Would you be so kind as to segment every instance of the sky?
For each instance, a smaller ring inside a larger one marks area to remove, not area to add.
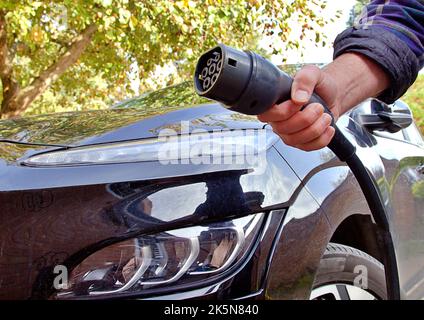
[[[296,54],[292,54],[288,59],[294,59],[292,63],[299,62],[313,63],[322,62],[330,62],[332,58],[333,51],[332,44],[337,35],[346,29],[346,24],[349,18],[350,11],[357,1],[354,0],[328,0],[328,4],[325,12],[325,16],[328,20],[336,14],[337,10],[341,10],[342,16],[333,23],[330,22],[325,28],[328,41],[327,42],[327,46],[323,48],[316,48],[313,43],[310,43],[309,50],[304,50],[304,58],[300,57],[298,53]]]
[[[313,41],[305,40],[303,43],[305,47],[303,58],[301,52],[298,50],[285,51],[288,60],[287,61],[288,64],[295,63],[326,63],[331,61],[333,51],[332,44],[337,35],[346,29],[350,11],[357,1],[353,0],[327,0],[327,6],[324,12],[324,17],[328,22],[324,29],[327,37],[327,46],[316,48]],[[335,17],[337,10],[341,10],[341,17],[334,22],[330,22],[330,19]],[[271,60],[277,64],[281,64],[281,57],[275,55]],[[294,26],[292,26],[293,30]]]

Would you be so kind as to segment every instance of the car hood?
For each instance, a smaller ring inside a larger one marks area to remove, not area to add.
[[[107,110],[102,110],[60,113],[26,117],[17,119],[0,121],[0,141],[4,141],[31,144],[40,144],[50,146],[77,146],[140,139],[158,136],[161,130],[170,129],[176,134],[187,133],[200,128],[209,131],[214,130],[259,128],[263,126],[255,117],[242,115],[228,110],[217,104],[196,95],[190,82],[156,91],[122,102]]]

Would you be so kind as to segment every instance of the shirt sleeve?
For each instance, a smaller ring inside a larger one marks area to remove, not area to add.
[[[360,53],[373,60],[383,68],[391,79],[391,86],[377,98],[391,104],[406,92],[413,83],[424,64],[424,0],[376,0],[370,2],[364,9],[360,17],[353,27],[346,30],[337,37],[334,44],[334,58],[346,52],[355,52]]]

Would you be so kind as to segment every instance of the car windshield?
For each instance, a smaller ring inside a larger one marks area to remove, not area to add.
[[[116,104],[111,107],[113,109],[131,108],[150,109],[158,109],[169,108],[171,112],[174,109],[180,109],[184,107],[196,105],[210,102],[210,100],[199,96],[195,93],[193,81],[187,81],[182,83],[161,89],[147,92],[138,97],[127,99]]]

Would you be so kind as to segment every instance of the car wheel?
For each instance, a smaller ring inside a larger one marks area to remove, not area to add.
[[[374,300],[387,299],[387,294],[385,278],[384,267],[379,261],[367,254],[357,249],[344,245],[333,243],[329,243],[321,260],[314,282],[310,298],[312,300]]]

